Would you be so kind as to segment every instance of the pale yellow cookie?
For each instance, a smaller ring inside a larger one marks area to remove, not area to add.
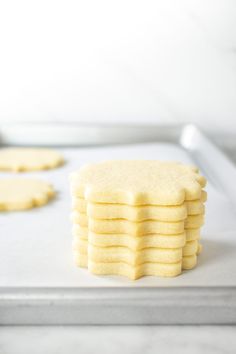
[[[160,263],[145,263],[138,266],[134,267],[126,263],[109,263],[95,262],[88,259],[88,269],[91,273],[99,275],[119,275],[127,277],[132,280],[136,280],[143,276],[153,276],[170,277],[174,277],[180,274],[182,266],[182,262],[168,264]]]
[[[75,237],[72,242],[72,247],[74,251],[76,251],[80,252],[84,254],[87,254],[88,246],[88,241],[86,240],[84,240],[78,237]]]
[[[134,266],[148,262],[159,263],[174,263],[179,262],[182,258],[182,248],[172,249],[150,248],[145,249],[137,251],[133,251],[126,247],[118,247],[120,246],[112,247],[99,247],[88,244],[88,256],[90,260],[97,262],[111,263],[116,262],[122,262],[127,263]],[[84,249],[80,249],[79,252],[84,253]]]
[[[198,241],[196,240],[192,240],[194,241],[187,241],[183,248],[183,256],[187,256],[196,255],[198,250]]]
[[[97,233],[121,233],[137,235],[141,235],[149,233],[177,234],[183,232],[183,227],[186,229],[200,228],[204,223],[204,215],[192,215],[187,217],[185,221],[181,220],[176,222],[167,222],[155,220],[147,220],[139,222],[134,222],[129,220],[123,219],[107,219],[109,220],[102,219],[98,219],[88,218],[87,215],[76,211],[73,211],[71,218],[73,223],[76,223],[83,227],[88,227],[89,222],[89,229]]]
[[[88,231],[87,227],[82,227],[78,224],[74,224],[72,228],[72,235],[74,236],[78,236],[83,239],[87,240],[88,238]],[[189,229],[185,230],[186,240],[187,241],[198,240],[200,237],[200,228],[197,228],[193,229]],[[111,235],[107,234],[97,234],[100,238],[101,239],[106,237],[110,237],[115,235],[116,234]],[[161,235],[163,236],[169,237],[172,236],[177,236],[175,235]],[[97,233],[92,232],[90,233],[95,234]],[[183,233],[179,234],[177,235],[183,235]],[[134,237],[131,235],[126,235],[132,237]],[[157,234],[157,236],[158,236],[162,234]],[[125,236],[123,233],[122,236]],[[143,234],[142,239],[144,236]]]
[[[204,215],[202,214],[198,215],[190,215],[186,218],[185,223],[185,229],[191,229],[200,228],[204,223]]]
[[[74,224],[78,224],[82,227],[88,227],[88,218],[86,214],[75,211],[73,211],[71,215],[71,220]]]
[[[202,244],[198,243],[198,248],[196,254],[198,255],[202,253],[203,248]]]
[[[83,239],[87,240],[88,238],[88,228],[86,227],[82,227],[78,224],[73,224],[72,229],[72,235],[74,236],[78,236],[82,239]]]
[[[46,204],[54,195],[55,193],[52,186],[48,183],[42,180],[35,179],[31,178],[5,178],[0,180],[0,211],[11,211],[28,209]]]
[[[152,205],[138,206],[133,206],[122,204],[112,204],[92,203],[88,203],[86,208],[86,201],[82,198],[73,198],[73,209],[81,213],[87,214],[87,216],[96,219],[126,219],[130,221],[138,222],[148,220],[173,221],[173,222],[183,220],[187,217],[187,209],[184,204],[176,206],[156,206]]]
[[[174,235],[168,236],[170,235],[153,234],[147,235],[140,237],[136,237],[131,235],[119,234],[97,234],[89,231],[89,242],[94,245],[99,247],[103,247],[120,246],[127,247],[134,251],[142,249],[151,247],[158,248],[179,248],[184,246],[186,242],[186,238],[185,233]],[[82,242],[87,241],[87,238],[84,238],[79,235],[74,235],[74,244]]]
[[[186,241],[189,241],[196,240],[200,239],[200,228],[196,228],[194,229],[186,229],[185,231],[186,237]],[[84,234],[85,236],[85,233]]]
[[[187,215],[191,215],[204,214],[205,210],[204,204],[203,204],[206,199],[206,192],[202,191],[201,197],[199,200],[184,202],[183,204],[175,206],[161,206],[155,205],[133,206],[128,205],[124,204],[114,204],[96,203],[86,202],[84,198],[72,197],[72,209],[88,216],[95,219],[126,219],[132,221],[156,220],[173,222],[178,221],[185,219]]]
[[[197,257],[196,255],[193,255],[189,256],[184,256],[182,262],[182,269],[187,270],[191,269],[195,267],[197,263]]]
[[[89,165],[82,168],[78,173],[74,173],[71,177],[71,191],[73,196],[84,198],[88,201],[92,202],[107,203],[114,203],[134,205],[180,205],[186,200],[195,200],[201,198],[202,188],[206,183],[205,178],[199,175],[197,168],[174,162],[165,162],[141,160],[133,161],[126,160],[122,161],[113,160]]]
[[[72,202],[71,207],[72,205],[72,210],[74,210],[78,211],[82,213],[87,213],[87,203],[85,199],[84,198],[76,197],[72,196]],[[111,204],[103,204],[102,205],[108,206]]]
[[[207,192],[203,190],[202,191],[201,197],[199,200],[191,201],[185,201],[185,203],[187,210],[187,214],[189,215],[193,215],[204,214],[205,212],[205,208],[204,203],[206,202],[207,198]]]
[[[26,148],[19,147],[15,148],[0,148],[0,170],[9,171],[19,172],[24,171],[33,171],[49,169],[57,167],[63,163],[63,157],[57,152],[51,149],[39,148]]]
[[[176,234],[184,232],[184,221],[168,223],[169,222],[153,221],[145,221],[137,223],[126,220],[100,220],[89,218],[89,230],[96,233],[107,234],[127,234],[136,236],[140,236],[148,234],[164,234],[169,235]],[[86,226],[84,223],[82,226]]]
[[[149,276],[174,277],[181,274],[181,269],[185,270],[189,270],[193,268],[197,265],[197,256],[195,255],[183,257],[182,261],[177,263],[171,263],[167,264],[159,263],[145,263],[136,267],[134,267],[126,263],[102,263],[92,261],[88,261],[88,258],[86,254],[81,254],[75,251],[74,258],[75,264],[80,267],[87,268],[91,273],[99,275],[119,275],[127,277],[132,280],[135,280],[143,276]]]
[[[75,239],[73,242],[73,247],[74,251],[80,254],[84,254],[88,255],[91,260],[98,262],[124,262],[135,266],[136,265],[148,262],[167,263],[175,263],[182,259],[182,257],[196,255],[198,250],[198,241],[191,241],[187,242],[183,248],[158,248],[154,247],[141,249],[137,250],[133,250],[127,247],[119,246],[100,247],[89,243],[85,240],[81,240]]]

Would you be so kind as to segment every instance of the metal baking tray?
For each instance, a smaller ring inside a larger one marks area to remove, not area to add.
[[[1,213],[0,218],[0,324],[169,324],[223,324],[236,323],[236,219],[235,215],[236,199],[236,169],[223,153],[194,125],[180,126],[105,126],[79,125],[75,123],[57,124],[25,124],[8,124],[0,126],[0,139],[2,145],[38,145],[55,146],[63,153],[67,163],[61,168],[43,172],[20,174],[19,178],[25,175],[38,176],[51,182],[57,190],[57,198],[46,206],[25,212]],[[70,201],[68,175],[85,163],[112,158],[176,160],[197,165],[208,180],[207,190],[208,194],[206,221],[202,234],[203,253],[199,256],[198,267],[175,278],[145,277],[135,281],[116,276],[108,276],[100,277],[89,274],[87,270],[77,268],[73,263],[71,247]],[[8,176],[8,173],[1,173],[0,178]]]

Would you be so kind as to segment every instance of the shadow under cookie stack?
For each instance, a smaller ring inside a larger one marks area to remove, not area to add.
[[[179,275],[183,270],[195,268],[197,262],[197,257],[202,248],[199,242],[200,234],[200,229],[204,222],[204,203],[208,196],[203,189],[206,184],[205,178],[199,174],[197,168],[174,162],[166,162],[139,160],[133,161],[117,161],[113,160],[84,166],[80,171],[72,174],[71,179],[73,238],[73,251],[76,264],[80,267],[87,267],[91,273],[102,275],[122,275],[134,280],[146,275],[171,277]]]

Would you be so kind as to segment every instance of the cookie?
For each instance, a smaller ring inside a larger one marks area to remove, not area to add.
[[[168,235],[182,233],[184,230],[184,221],[168,223],[168,222],[155,221],[153,220],[149,221],[145,221],[137,223],[122,219],[118,220],[101,220],[89,218],[89,230],[96,233],[107,234],[114,234],[114,233],[134,235],[135,236],[139,236],[156,233],[164,234]],[[88,226],[87,218],[82,215],[77,213],[77,215],[73,214],[73,222],[78,224],[84,227]]]
[[[202,191],[201,197],[199,200],[191,201],[185,201],[185,203],[187,210],[187,214],[189,215],[193,215],[204,214],[205,212],[205,208],[204,203],[206,202],[207,198],[207,192],[203,190]]]
[[[176,206],[156,206],[152,205],[138,206],[132,206],[124,204],[112,204],[92,203],[88,203],[82,198],[73,198],[73,209],[81,213],[85,214],[89,217],[96,219],[110,220],[111,219],[125,219],[136,222],[148,220],[173,221],[173,222],[186,219],[187,214],[187,209],[184,204]]]
[[[146,235],[141,237],[137,237],[129,235],[121,234],[109,234],[111,235],[103,234],[98,234],[91,232],[89,234],[89,241],[92,245],[100,247],[104,247],[119,246],[127,247],[133,251],[151,247],[156,248],[179,248],[184,246],[186,242],[186,238],[185,233],[175,235],[171,236],[158,234],[154,234]],[[87,241],[87,237],[85,238],[75,234],[74,238],[74,242],[81,242]]]
[[[5,171],[23,172],[24,171],[35,171],[55,168],[63,163],[63,157],[59,153],[55,151],[50,149],[40,148],[28,148],[19,147],[15,148],[0,148],[0,170]]]
[[[82,227],[78,224],[74,224],[72,228],[72,235],[76,237],[77,236],[78,236],[83,239],[88,239],[88,228],[86,227]],[[197,228],[193,229],[189,229],[185,230],[186,240],[187,241],[195,240],[200,238],[200,228]],[[103,237],[110,237],[115,235],[116,234],[111,235],[103,234],[97,234],[93,232],[91,232],[91,233],[100,237],[100,239]],[[177,236],[175,235],[162,235],[168,237],[173,236]],[[178,234],[178,236],[181,235],[183,235],[183,232],[182,234]],[[130,236],[134,237],[132,235],[128,235],[126,236]],[[162,234],[157,234],[157,236],[161,235]],[[122,236],[125,236],[123,233]]]
[[[197,264],[197,256],[195,255],[192,255],[188,256],[184,256],[182,262],[182,269],[185,270],[189,270],[194,268]]]
[[[99,275],[118,275],[127,277],[132,280],[136,280],[143,276],[153,276],[170,277],[174,277],[181,274],[182,270],[189,270],[194,268],[197,264],[197,256],[195,255],[182,257],[182,261],[175,263],[145,263],[138,266],[134,267],[129,264],[121,262],[119,263],[108,263],[96,262],[89,260],[86,254],[80,254],[76,251],[74,254],[74,261],[76,265],[80,267],[87,268],[91,273]]]
[[[114,262],[124,262],[130,264],[134,266],[142,264],[147,262],[158,263],[175,263],[181,261],[182,257],[182,248],[172,249],[168,249],[150,248],[137,251],[133,251],[126,247],[99,247],[88,244],[88,255],[90,260],[97,262],[105,262],[109,263]]]
[[[204,214],[199,214],[201,215],[190,215],[186,218],[185,223],[185,230],[190,229],[200,228],[204,223]]]
[[[124,262],[130,264],[134,266],[144,263],[149,262],[156,263],[175,263],[182,260],[182,256],[187,256],[196,255],[198,248],[198,241],[193,241],[187,242],[183,248],[164,249],[166,248],[147,248],[139,250],[134,251],[126,247],[115,246],[105,247],[101,247],[95,246],[83,240],[78,242],[74,242],[73,245],[74,251],[80,254],[87,254],[92,261],[99,262],[109,262],[107,263],[116,262]]]
[[[119,263],[109,263],[95,262],[88,259],[88,270],[92,273],[98,275],[118,275],[127,277],[132,280],[136,280],[143,276],[155,276],[170,277],[174,277],[180,274],[182,269],[182,262],[166,264],[160,263],[145,263],[138,266],[134,267],[126,263],[121,262]],[[75,256],[76,265],[85,264],[85,258],[80,259]]]
[[[84,198],[80,198],[72,197],[72,209],[77,211],[83,214],[87,214],[87,216],[96,219],[126,219],[132,221],[156,220],[173,222],[185,219],[187,215],[191,215],[204,214],[205,210],[204,204],[207,195],[205,191],[202,191],[201,197],[199,200],[184,202],[183,204],[175,206],[161,206],[155,205],[133,206],[128,205],[124,204],[114,204],[92,203],[87,203]]]
[[[183,248],[183,256],[187,256],[196,255],[198,250],[198,244],[199,246],[198,240],[195,240],[191,241],[187,241]]]
[[[55,194],[52,185],[42,180],[35,179],[31,178],[5,178],[0,180],[0,211],[14,211],[28,209],[46,204]]]
[[[113,203],[133,205],[180,205],[186,200],[195,200],[201,198],[202,189],[205,185],[206,181],[204,177],[199,175],[197,168],[174,162],[165,162],[141,160],[133,161],[126,160],[122,161],[113,160],[89,165],[84,167],[77,173],[71,175],[71,191],[73,196],[84,198],[88,201],[102,203]]]
[[[197,240],[200,239],[200,228],[196,228],[192,229],[187,229],[185,230],[186,240],[187,241]]]

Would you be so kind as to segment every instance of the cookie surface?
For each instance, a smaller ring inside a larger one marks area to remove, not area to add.
[[[0,149],[0,170],[9,171],[19,172],[24,171],[33,171],[49,169],[54,168],[62,164],[63,164],[63,157],[59,153],[55,151],[50,149],[40,148],[24,148],[18,147],[20,148],[4,148]]]
[[[5,178],[0,180],[0,211],[14,211],[28,209],[46,204],[55,194],[52,186],[48,183],[42,180],[26,178]]]
[[[133,161],[126,160],[122,161],[113,160],[89,165],[84,167],[77,173],[71,175],[71,191],[73,196],[84,198],[88,201],[102,203],[114,203],[134,205],[180,205],[186,200],[195,200],[201,197],[202,188],[206,183],[205,178],[199,175],[197,168],[174,162],[165,162],[141,160]]]

